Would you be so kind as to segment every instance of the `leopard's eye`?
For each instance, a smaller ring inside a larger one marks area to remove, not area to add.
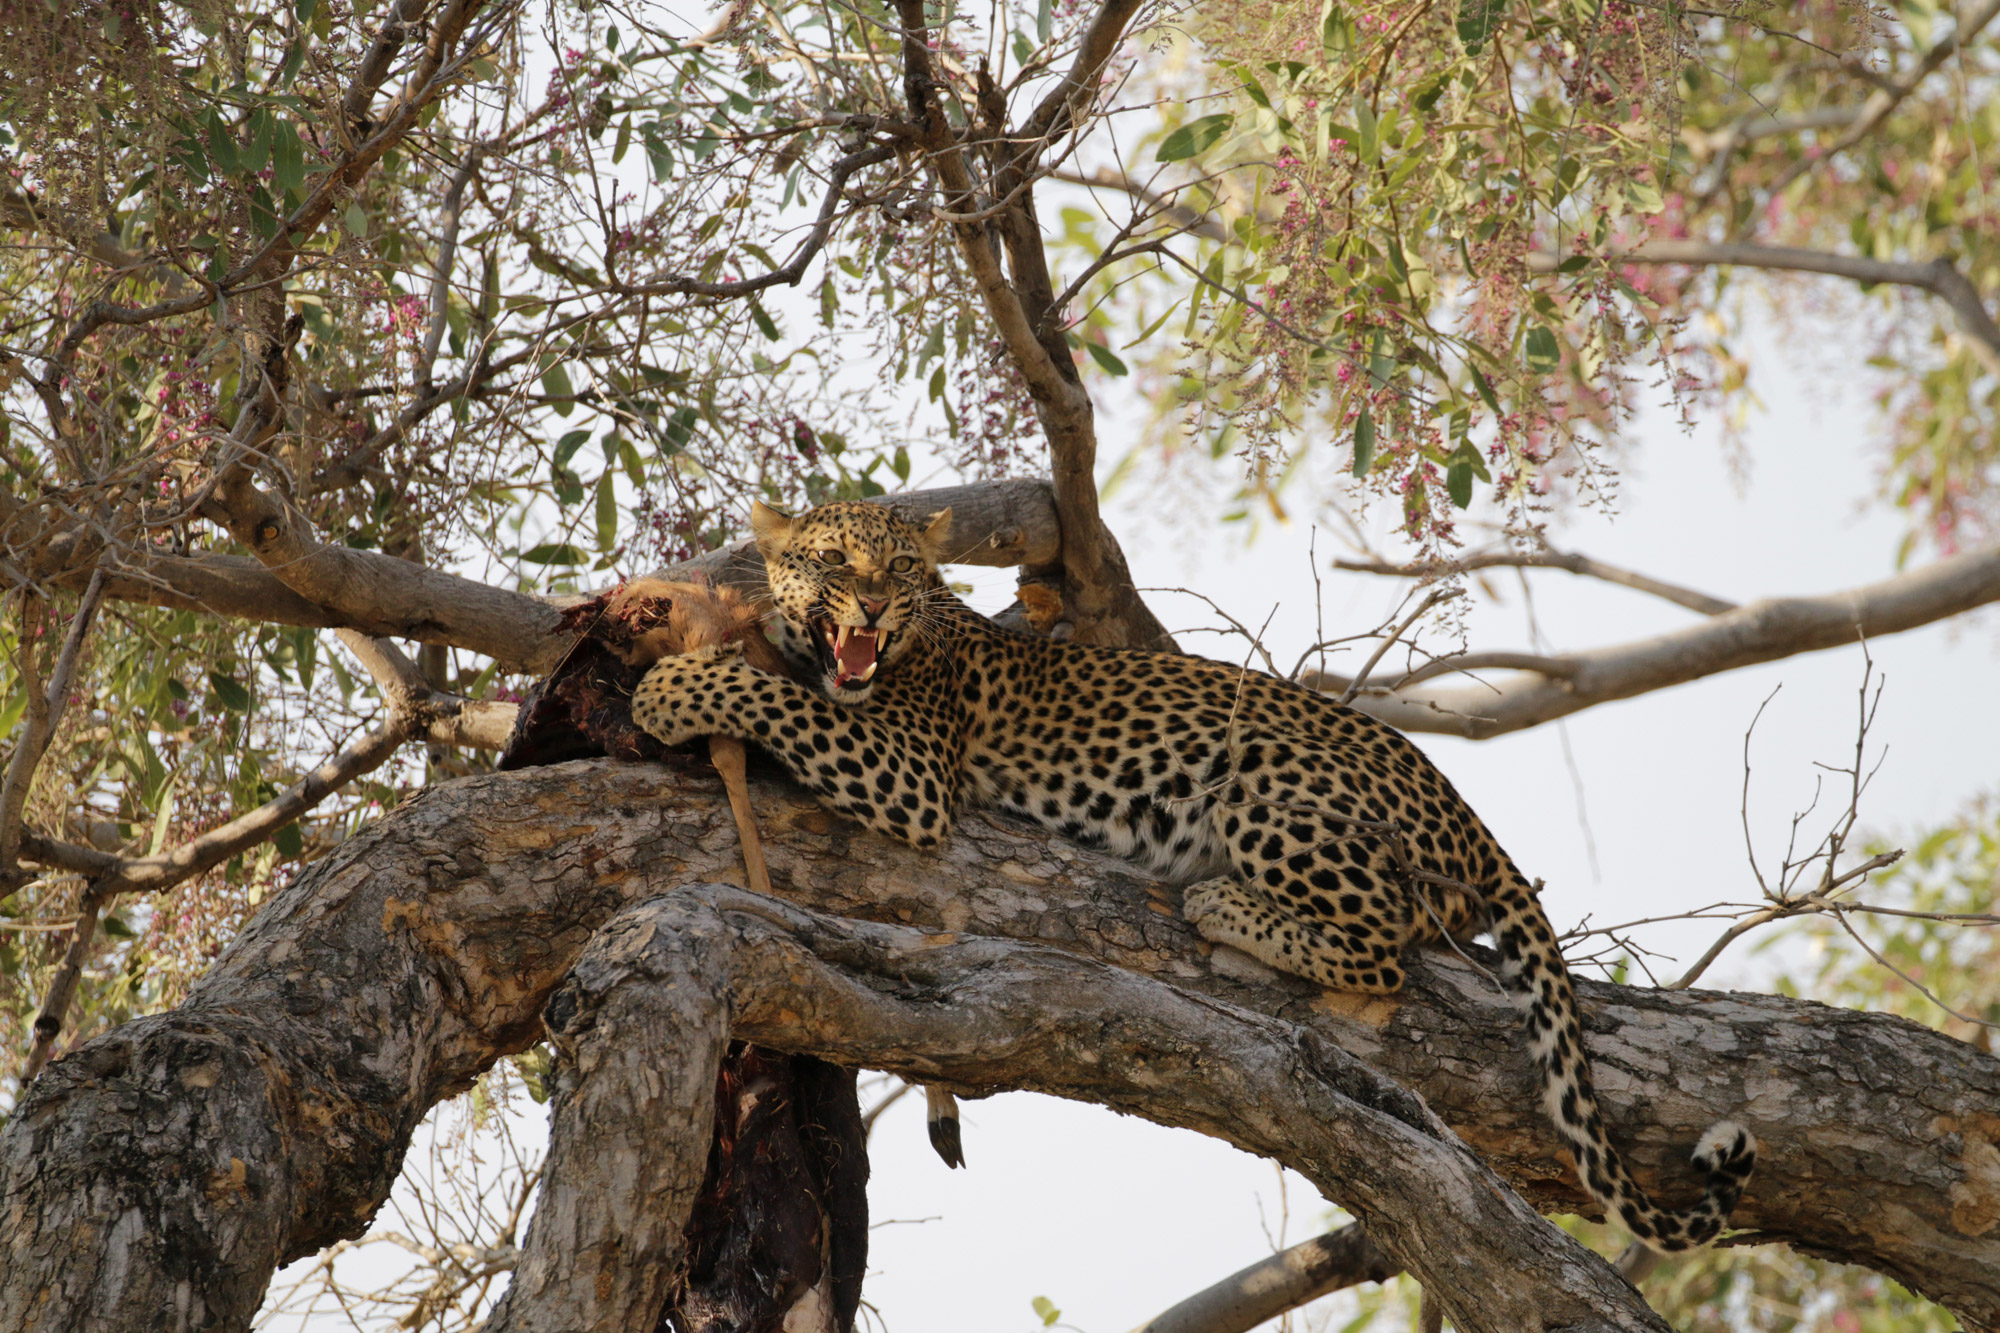
[[[845,553],[837,549],[825,549],[817,552],[817,558],[824,564],[830,566],[839,566],[845,564],[847,560]]]
[[[908,555],[901,555],[894,558],[890,563],[890,568],[892,572],[900,574],[910,573],[917,565],[916,559]]]

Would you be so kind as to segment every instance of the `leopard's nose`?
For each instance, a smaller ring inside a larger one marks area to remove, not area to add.
[[[857,599],[863,612],[871,622],[885,610],[888,604],[888,599],[859,595]]]

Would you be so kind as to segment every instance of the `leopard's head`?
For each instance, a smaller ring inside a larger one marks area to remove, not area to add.
[[[907,653],[924,629],[928,609],[944,589],[936,566],[950,534],[950,509],[931,515],[920,529],[882,505],[850,502],[829,504],[794,518],[760,503],[752,505],[751,524],[768,573],[770,594],[781,618],[775,627],[786,655],[817,670],[824,693],[837,702],[854,705],[868,700],[879,671]]]

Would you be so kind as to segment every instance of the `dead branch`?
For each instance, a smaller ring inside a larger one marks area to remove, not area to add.
[[[2000,546],[1941,559],[1931,565],[1872,584],[1819,596],[1766,599],[1752,602],[1689,627],[1644,640],[1554,657],[1550,675],[1514,679],[1490,686],[1400,691],[1391,697],[1359,696],[1353,705],[1405,731],[1455,734],[1479,740],[1531,727],[1603,703],[1635,696],[1741,667],[1917,628],[2000,600]],[[1340,693],[1352,682],[1344,675],[1308,672],[1305,682],[1325,692]]]

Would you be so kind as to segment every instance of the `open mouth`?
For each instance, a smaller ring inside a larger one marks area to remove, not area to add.
[[[877,669],[881,652],[886,648],[891,636],[889,631],[872,628],[819,623],[814,626],[822,642],[831,655],[836,687],[864,684],[871,680]]]

